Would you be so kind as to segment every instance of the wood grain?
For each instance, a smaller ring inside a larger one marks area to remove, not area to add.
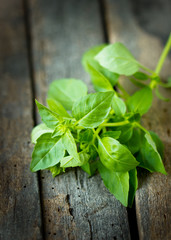
[[[150,68],[154,69],[156,65],[166,39],[168,37],[171,25],[171,16],[169,12],[171,8],[171,3],[168,1],[149,1],[146,5],[142,0],[134,1],[120,0],[122,1],[105,0],[106,12],[106,19],[109,38],[111,42],[119,41],[123,42],[142,63]],[[167,240],[171,239],[171,231],[170,227],[171,217],[171,163],[171,136],[170,132],[171,114],[170,103],[159,100],[155,98],[150,112],[143,117],[143,124],[147,129],[155,131],[160,137],[164,143],[165,147],[165,157],[164,162],[168,175],[165,176],[158,173],[150,174],[145,171],[139,172],[139,189],[136,195],[136,205],[138,226],[140,239],[148,240],[153,239],[158,240],[163,239]],[[164,81],[171,73],[171,58],[166,61],[161,74]],[[127,81],[123,80],[125,88],[129,89],[130,93],[134,91],[134,87]],[[171,90],[163,90],[162,93],[167,97],[171,97]]]
[[[31,19],[33,46],[34,62],[34,73],[36,92],[36,96],[40,102],[45,103],[47,88],[50,82],[55,79],[66,78],[71,77],[81,79],[87,83],[90,91],[92,91],[92,86],[80,63],[82,54],[89,48],[94,45],[104,42],[101,18],[97,1],[78,1],[74,0],[66,1],[45,1],[32,0],[30,8],[31,12]],[[129,229],[126,209],[106,190],[99,176],[95,176],[89,179],[87,175],[78,169],[73,169],[60,176],[53,179],[50,173],[46,171],[41,173],[42,183],[42,193],[45,228],[45,239],[130,239]]]
[[[1,91],[0,98],[0,168],[0,239],[5,240],[3,239],[9,240],[13,239],[17,240],[22,239],[42,239],[40,229],[41,225],[40,210],[37,175],[31,173],[29,169],[32,147],[30,143],[30,133],[33,125],[32,114],[32,96],[29,76],[29,72],[24,21],[22,1],[17,0],[9,1],[1,1],[0,14],[0,87]]]

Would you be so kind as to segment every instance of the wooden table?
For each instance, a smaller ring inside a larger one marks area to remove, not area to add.
[[[170,131],[171,115],[170,104],[155,99],[152,109],[144,118],[144,124],[147,128],[157,132],[165,144],[165,157],[164,162],[168,175],[164,176],[158,173],[150,174],[144,171],[139,174],[139,188],[136,195],[135,207],[126,210],[105,188],[98,174],[89,179],[86,173],[78,169],[74,169],[54,179],[47,170],[40,173],[31,173],[29,168],[33,146],[30,142],[30,133],[33,126],[40,122],[34,103],[35,98],[45,105],[46,91],[51,80],[71,77],[81,79],[87,83],[91,92],[92,87],[89,77],[84,71],[80,62],[82,54],[89,48],[100,43],[120,41],[124,43],[142,63],[149,67],[154,68],[171,28],[171,2],[167,0],[146,1],[140,0],[56,0],[2,0],[0,4],[0,107],[0,234],[0,240],[61,239],[95,240],[126,239],[132,239],[157,240],[171,240],[171,135]],[[164,80],[171,72],[171,57],[166,63],[161,74]],[[171,90],[164,90],[165,96],[171,96]],[[132,92],[134,88],[125,82],[125,86]]]

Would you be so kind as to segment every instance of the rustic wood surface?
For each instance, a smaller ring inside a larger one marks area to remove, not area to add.
[[[71,77],[84,80],[88,85],[91,92],[92,86],[87,74],[84,71],[80,62],[83,53],[90,47],[104,42],[104,38],[98,1],[78,1],[74,0],[68,1],[51,1],[51,7],[47,1],[34,1],[31,2],[31,22],[34,62],[34,75],[36,90],[36,96],[40,102],[45,103],[46,94],[49,83],[54,79],[67,78]],[[45,225],[44,233],[46,239],[130,239],[129,228],[126,209],[106,190],[99,176],[95,176],[89,179],[87,174],[78,169],[74,169],[52,180],[51,173],[45,171],[41,173],[43,208],[43,217]]]
[[[146,1],[142,0],[79,0],[65,0],[61,1],[51,0],[8,0],[1,1],[0,12],[0,117],[0,209],[0,240],[41,239],[77,240],[102,239],[139,239],[136,230],[136,220],[133,216],[135,209],[128,211],[105,188],[99,175],[89,178],[86,173],[78,169],[73,169],[53,179],[50,172],[44,170],[39,174],[30,172],[29,168],[33,146],[30,143],[30,133],[33,126],[41,121],[33,106],[35,97],[44,104],[49,83],[55,79],[72,77],[80,79],[87,83],[90,93],[93,89],[89,77],[84,71],[80,63],[82,54],[89,48],[109,40],[111,42],[120,41],[124,43],[142,63],[150,68],[154,68],[159,57],[171,27],[171,2],[167,0]],[[165,157],[164,162],[168,175],[164,176],[160,174],[150,174],[145,171],[139,172],[139,188],[136,195],[136,213],[140,240],[171,240],[171,234],[170,226],[171,220],[171,168],[170,164],[171,148],[171,135],[170,131],[171,113],[170,104],[155,99],[151,110],[143,119],[144,126],[158,133],[165,145]],[[168,59],[162,72],[162,76],[164,80],[171,74],[171,58]],[[132,93],[135,89],[133,85],[123,79],[124,86]],[[171,90],[164,90],[163,94],[167,97],[171,96]]]
[[[160,137],[164,143],[165,147],[165,157],[164,162],[168,175],[166,176],[158,173],[152,174],[143,171],[143,173],[139,173],[139,189],[136,195],[136,205],[138,226],[140,239],[163,239],[167,240],[171,239],[171,231],[170,227],[171,219],[171,149],[171,114],[170,103],[161,101],[155,98],[151,110],[144,116],[143,123],[147,129],[155,131]],[[124,43],[142,63],[151,68],[154,69],[156,65],[171,27],[171,14],[170,16],[171,5],[171,1],[156,1],[151,3],[146,12],[146,4],[143,5],[143,1],[131,2],[124,0],[119,1],[107,0],[105,1],[106,11],[106,20],[109,37],[110,42],[120,41]],[[171,75],[171,57],[165,64],[161,74],[164,80]],[[133,86],[129,83],[123,80],[126,87],[131,93],[133,90]],[[163,90],[162,92],[164,96],[171,97],[171,90]]]
[[[33,126],[32,113],[32,96],[29,73],[29,67],[28,63],[26,41],[23,6],[22,1],[18,0],[8,1],[1,1],[0,14],[0,88],[1,92],[0,97],[0,107],[1,111],[0,116],[0,197],[0,240],[17,239],[36,239],[42,239],[40,230],[41,226],[39,194],[37,176],[36,174],[32,174],[29,169],[32,147],[30,143],[30,132]]]

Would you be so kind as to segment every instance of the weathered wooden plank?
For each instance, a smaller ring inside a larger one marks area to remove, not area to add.
[[[171,9],[171,1],[148,1],[148,8],[146,8],[142,1],[131,2],[126,0],[117,1],[107,0],[105,1],[106,11],[106,19],[108,30],[109,38],[111,42],[120,41],[124,43],[142,63],[149,67],[154,69],[163,47],[163,45],[169,34],[171,23],[171,17],[169,9]],[[149,113],[145,115],[143,122],[144,126],[158,133],[165,145],[165,157],[164,162],[168,175],[164,176],[158,173],[150,174],[144,171],[139,175],[139,189],[136,196],[136,206],[138,226],[140,239],[171,239],[171,232],[170,228],[171,216],[171,208],[170,204],[171,198],[171,167],[170,163],[171,155],[171,142],[170,133],[171,113],[170,104],[162,101],[155,98],[153,104],[152,108]],[[171,59],[166,62],[161,75],[164,79],[171,74],[170,65],[171,67]],[[131,84],[125,81],[124,83],[126,88],[132,92],[134,89]],[[167,97],[171,96],[171,90],[162,90],[163,94]]]
[[[29,169],[32,147],[30,143],[30,132],[33,125],[32,114],[32,96],[29,75],[29,69],[27,55],[23,9],[22,1],[19,0],[7,1],[1,1],[0,14],[0,87],[1,91],[0,98],[0,144],[0,217],[0,239],[5,240],[18,239],[42,239],[40,229],[41,225],[39,197],[37,175],[32,174]]]
[[[67,77],[72,77],[84,80],[88,85],[91,91],[90,80],[83,70],[80,62],[83,52],[92,46],[104,42],[99,9],[98,1],[78,1],[74,0],[66,1],[36,1],[31,2],[31,17],[35,73],[36,95],[39,100],[44,103],[48,84],[53,80]],[[41,173],[42,179],[42,193],[45,227],[45,237],[48,239],[130,239],[129,229],[126,210],[105,188],[99,176],[96,176],[89,179],[87,175],[82,170],[74,169],[52,180],[51,174],[45,171]]]

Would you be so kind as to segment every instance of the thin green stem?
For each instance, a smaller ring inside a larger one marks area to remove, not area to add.
[[[140,67],[141,68],[147,72],[152,73],[150,74],[156,75],[156,73],[152,70],[142,65],[139,65]]]
[[[135,122],[134,125],[138,127],[143,131],[148,134],[150,133],[142,126],[142,125],[137,122]]]
[[[165,59],[167,56],[171,48],[171,32],[168,39],[168,40],[163,50],[157,65],[155,71],[155,72],[158,76],[160,72],[164,63]]]
[[[98,126],[101,127],[113,127],[125,125],[130,123],[128,122],[130,121],[126,120],[124,121],[112,123],[103,123],[100,125]]]
[[[101,131],[103,127],[101,127],[99,126],[96,130],[96,131],[93,129],[92,129],[94,133],[93,142],[97,136],[98,137],[99,132]]]

